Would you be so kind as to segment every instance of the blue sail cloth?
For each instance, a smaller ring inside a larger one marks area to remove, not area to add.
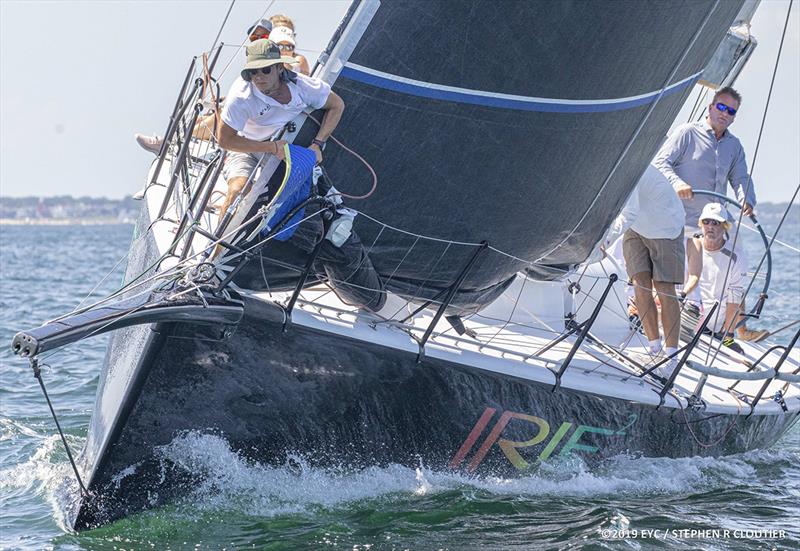
[[[290,144],[285,147],[286,159],[286,173],[280,186],[268,209],[261,235],[265,236],[276,226],[297,206],[308,198],[311,190],[313,169],[316,162],[316,156],[314,152],[306,148]],[[287,241],[292,237],[304,216],[305,208],[298,211],[284,226],[282,230],[273,237],[279,241]]]

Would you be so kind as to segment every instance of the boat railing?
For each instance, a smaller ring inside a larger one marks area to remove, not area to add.
[[[396,240],[399,233],[405,235],[409,243],[388,266],[381,266],[382,270],[389,273],[382,292],[401,297],[405,304],[382,320],[370,322],[374,326],[384,323],[405,329],[420,345],[418,360],[424,358],[425,345],[432,335],[443,336],[433,330],[447,313],[449,319],[476,315],[476,309],[453,303],[453,298],[468,278],[470,268],[477,262],[521,262],[520,266],[527,266],[531,264],[484,243],[471,243],[432,238],[395,228],[370,217],[360,212],[358,217],[362,222],[360,228],[372,237],[365,242],[367,254],[382,246],[387,239]],[[645,367],[621,350],[604,343],[589,331],[601,310],[613,308],[618,316],[625,315],[605,303],[617,278],[616,274],[607,274],[605,289],[595,303],[589,317],[581,323],[575,321],[574,314],[565,316],[563,329],[554,332],[555,339],[527,356],[531,358],[544,359],[543,354],[559,343],[576,336],[559,367],[551,367],[555,380],[554,389],[558,387],[573,358],[588,337],[592,345],[599,346],[629,366],[639,370],[638,377],[644,377],[674,357],[678,358],[677,367],[657,392],[662,404],[684,367],[701,374],[701,380],[710,375],[721,378],[753,380],[756,374],[746,374],[740,371],[728,371],[713,367],[708,368],[695,361],[689,361],[718,308],[717,304],[709,311],[691,339],[674,354]],[[430,280],[420,282],[416,292],[406,293],[392,288],[392,280],[422,241],[426,244],[431,274],[445,257],[449,266],[458,266],[457,258],[461,258],[463,266],[454,276],[449,284],[433,286]],[[304,266],[289,266],[301,275],[289,301],[285,305],[288,323],[296,301],[306,305],[322,304],[325,296],[339,286],[360,287],[346,278],[339,280],[326,279],[329,290],[309,300],[299,297],[315,256],[313,252]],[[239,255],[248,258],[262,258],[261,252],[269,243],[268,237],[255,244],[239,250]],[[428,310],[432,316],[423,329],[408,322],[424,310]],[[232,281],[245,262],[241,260],[220,284],[219,290]],[[796,376],[777,374],[773,380],[795,382]],[[505,326],[511,323],[515,304],[507,320],[499,320]],[[701,383],[696,390],[698,395],[702,394],[703,388]],[[404,316],[397,315],[405,309],[411,313]],[[267,251],[268,262],[281,262],[270,258]],[[451,321],[452,328],[458,332],[457,325]],[[771,370],[760,378],[769,378]],[[295,214],[291,213],[285,217],[284,222]],[[279,224],[272,235],[284,226]],[[438,246],[438,250],[431,250],[431,245]]]
[[[212,53],[212,62],[208,65],[208,54],[199,64],[197,56],[192,59],[168,122],[164,140],[148,185],[164,185],[157,182],[167,160],[170,170],[168,182],[156,219],[167,219],[176,225],[175,238],[166,253],[184,264],[188,261],[203,263],[213,256],[215,247],[220,246],[227,251],[223,261],[233,268],[219,277],[216,293],[225,288],[234,278],[245,263],[257,256],[262,259],[261,249],[278,231],[273,231],[256,246],[244,242],[244,236],[250,234],[249,228],[260,221],[259,212],[231,229],[232,215],[238,203],[221,215],[216,228],[204,227],[200,220],[212,200],[215,184],[221,174],[225,153],[217,144],[214,131],[201,140],[193,137],[195,127],[210,98],[218,110],[219,86],[212,73],[224,45],[220,44]],[[467,243],[415,234],[395,228],[360,213],[359,220],[373,222],[380,229],[370,232],[375,238],[367,249],[367,256],[387,233],[404,234],[409,243],[396,266],[381,266],[382,273],[390,272],[381,292],[391,292],[405,300],[410,311],[417,304],[412,316],[424,309],[432,309],[433,317],[421,337],[415,337],[419,345],[418,360],[424,358],[425,346],[443,316],[455,320],[474,314],[475,308],[462,308],[453,300],[465,284],[469,287],[469,271],[478,260],[513,264],[522,269],[535,264],[498,249],[487,243]],[[565,359],[554,373],[556,389],[576,353],[587,339],[622,358],[628,365],[639,366],[638,362],[610,345],[606,345],[589,332],[602,309],[614,309],[605,304],[617,275],[608,273],[606,287],[587,319],[579,324],[570,313],[564,317],[564,327],[555,332],[555,340],[529,355],[540,357],[543,353],[564,340],[577,335]],[[430,274],[441,264],[464,267],[452,273],[451,281],[421,281],[415,291],[399,291],[390,284],[396,274],[402,274],[401,265],[415,254],[415,246],[421,241],[440,244],[441,254],[432,253]],[[701,373],[703,383],[708,374],[724,374],[687,361],[699,339],[701,330],[677,353],[682,354],[679,365],[660,393],[662,402],[684,364]],[[303,266],[283,265],[299,274],[298,281],[285,307],[287,323],[291,322],[291,313],[307,280],[319,248],[318,246]],[[765,244],[767,267],[763,290],[748,317],[760,317],[771,279],[772,259],[768,240],[757,219],[750,217]],[[202,253],[192,253],[196,234],[206,238],[210,244]],[[327,280],[328,286],[359,286],[345,278],[341,281]],[[709,195],[741,207],[736,201],[714,192],[696,192]],[[320,212],[330,211],[331,207],[323,201],[316,205]],[[657,363],[648,369],[641,369],[640,377],[646,375],[661,364]],[[383,322],[397,324],[396,313]],[[284,228],[288,217],[274,229]],[[742,375],[741,380],[750,380],[752,374]],[[268,258],[268,262],[281,264],[279,260]],[[614,312],[623,317],[625,312]],[[697,390],[702,393],[702,383]]]

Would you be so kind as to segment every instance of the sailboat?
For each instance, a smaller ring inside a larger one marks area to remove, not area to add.
[[[346,113],[325,153],[322,178],[339,193],[310,197],[275,220],[275,189],[290,177],[288,165],[273,159],[264,164],[266,188],[254,184],[226,214],[207,208],[227,190],[221,174],[225,153],[215,142],[192,139],[192,129],[208,98],[219,97],[220,44],[192,61],[169,119],[164,145],[150,170],[122,289],[103,300],[16,336],[11,347],[38,371],[38,357],[52,349],[111,332],[85,445],[73,463],[80,491],[68,516],[71,528],[84,530],[175,500],[189,492],[201,474],[169,460],[161,451],[177,439],[199,432],[221,435],[237,453],[251,461],[280,465],[299,454],[312,466],[353,469],[391,463],[496,476],[523,476],[543,461],[575,455],[590,464],[621,453],[674,457],[729,454],[771,445],[796,423],[800,410],[797,333],[787,346],[743,343],[744,354],[732,353],[703,331],[714,311],[681,341],[677,368],[668,379],[655,376],[656,361],[642,361],[643,337],[627,318],[625,276],[611,260],[586,263],[652,158],[695,83],[733,78],[752,44],[730,30],[751,16],[757,4],[743,1],[477,2],[461,7],[448,0],[417,2],[354,0],[313,70],[346,101]],[[361,249],[381,283],[379,288],[362,285],[360,264],[343,278],[319,269],[314,256],[276,238],[285,228],[319,215],[328,223],[343,206],[333,197],[347,192]],[[307,112],[277,135],[300,148],[310,144],[319,118]],[[367,308],[352,298],[378,292],[381,307]],[[478,39],[488,27],[496,39],[489,44]]]

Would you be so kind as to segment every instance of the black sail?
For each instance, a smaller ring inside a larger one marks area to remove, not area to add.
[[[585,260],[617,212],[659,146],[686,97],[741,7],[742,1],[701,0],[656,2],[628,1],[406,1],[381,3],[334,86],[348,106],[335,136],[370,162],[380,179],[374,195],[350,205],[389,227],[359,215],[355,226],[376,267],[393,292],[429,298],[453,283],[481,240],[517,259],[490,250],[474,264],[453,303],[477,307],[495,297],[498,289],[529,262],[543,279]],[[367,192],[372,182],[369,171],[354,157],[333,144],[326,152],[326,169],[336,187],[352,195]],[[307,122],[299,139],[309,139],[317,129]]]

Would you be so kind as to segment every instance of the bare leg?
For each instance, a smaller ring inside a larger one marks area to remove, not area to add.
[[[210,140],[212,136],[212,130],[214,127],[215,114],[212,114],[199,118],[193,130],[193,136],[201,140]]]
[[[680,329],[680,307],[677,299],[675,295],[675,284],[664,282],[654,281],[653,284],[659,296],[661,307],[662,324],[665,336],[665,346],[677,349]]]
[[[241,192],[247,182],[248,178],[243,176],[239,177],[230,178],[227,182],[228,186],[228,191],[224,202],[219,211],[219,220],[221,221],[225,215],[226,212],[229,207]],[[222,245],[217,245],[213,257],[217,257],[222,251]]]
[[[658,316],[654,300],[652,294],[652,277],[650,272],[641,272],[633,275],[634,288],[636,304],[641,321],[647,338],[652,341],[659,339]]]

